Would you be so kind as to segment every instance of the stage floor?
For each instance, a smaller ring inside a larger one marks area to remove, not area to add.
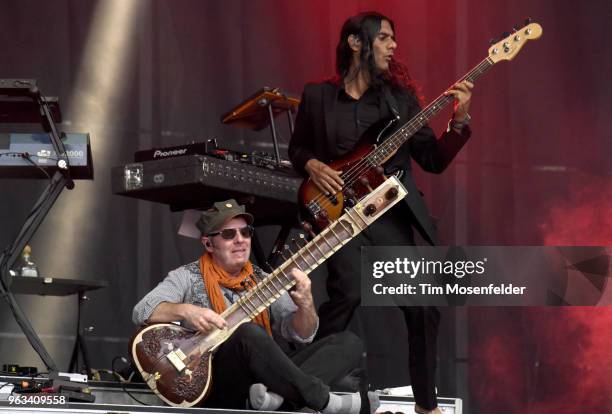
[[[129,383],[90,381],[87,386],[95,397],[95,403],[70,402],[62,405],[19,405],[0,400],[0,413],[38,414],[79,413],[104,414],[159,414],[163,413],[232,414],[269,414],[274,413],[278,414],[287,413],[278,411],[272,412],[262,411],[200,408],[182,408],[168,407],[143,383]],[[382,404],[376,413],[386,413],[384,412],[414,414],[414,399],[410,397],[386,395],[382,393],[378,395]],[[439,406],[444,414],[462,414],[462,400],[455,398],[446,398],[438,397]],[[44,381],[42,378],[0,376],[0,383],[8,381],[13,382],[17,380]],[[143,405],[135,399],[137,399],[147,405]],[[29,394],[20,394],[24,397]]]

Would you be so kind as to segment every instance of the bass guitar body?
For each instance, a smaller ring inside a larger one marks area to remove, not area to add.
[[[340,217],[344,209],[353,205],[385,180],[382,165],[395,154],[397,150],[434,116],[453,100],[453,95],[444,93],[415,115],[407,122],[400,126],[396,119],[383,120],[374,124],[364,133],[355,149],[347,155],[328,164],[333,169],[342,172],[340,176],[344,182],[343,188],[339,193],[327,195],[318,189],[309,177],[302,184],[299,191],[299,204],[305,219],[319,232]],[[499,61],[512,60],[528,40],[538,39],[542,33],[542,27],[528,19],[524,26],[491,46],[488,51],[488,56],[455,83],[466,81],[473,82]]]
[[[353,207],[357,202],[385,181],[384,171],[381,165],[393,154],[385,158],[371,156],[378,145],[386,139],[393,131],[397,122],[396,118],[391,118],[378,121],[366,130],[353,151],[342,157],[327,164],[333,169],[342,172],[341,176],[344,182],[341,192],[327,195],[318,188],[310,178],[305,179],[298,190],[299,204],[303,217],[314,226],[316,230],[321,231],[342,215],[345,209]]]

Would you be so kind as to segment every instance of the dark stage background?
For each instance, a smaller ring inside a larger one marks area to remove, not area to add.
[[[60,96],[64,114],[64,132],[91,132],[96,180],[78,182],[74,190],[64,192],[32,241],[33,256],[43,275],[109,281],[109,288],[92,293],[81,320],[96,329],[86,337],[94,368],[108,368],[114,356],[127,354],[127,343],[134,329],[130,321],[132,306],[170,270],[199,256],[198,242],[175,235],[182,216],[164,206],[111,195],[110,168],[130,161],[136,150],[216,137],[221,145],[236,150],[271,150],[267,132],[253,133],[220,125],[220,115],[262,86],[274,86],[299,96],[304,83],[333,74],[334,52],[339,28],[346,17],[373,8],[395,19],[399,58],[408,64],[428,102],[485,56],[489,41],[530,15],[544,26],[543,39],[528,43],[514,61],[499,64],[476,85],[471,112],[474,135],[450,168],[438,177],[419,172],[417,180],[438,222],[442,240],[448,244],[495,245],[604,245],[612,243],[610,104],[612,97],[612,53],[608,33],[612,4],[607,1],[400,1],[253,1],[1,0],[0,5],[0,36],[3,40],[0,77],[37,78],[44,94]],[[606,308],[492,309],[443,309],[438,383],[440,395],[463,397],[468,413],[539,413],[612,412],[612,329],[612,311]],[[363,310],[354,328],[365,332],[373,388],[408,384],[406,333],[395,310],[375,311]],[[76,298],[18,297],[51,355],[62,368],[67,368],[73,344],[76,319]],[[11,242],[45,183],[0,179],[0,247]],[[25,339],[4,302],[0,306],[0,362],[44,367]],[[439,133],[449,116],[448,110],[431,124]],[[312,275],[321,298],[324,273]],[[282,152],[286,155],[288,132],[282,129]],[[261,230],[268,244],[273,228]]]

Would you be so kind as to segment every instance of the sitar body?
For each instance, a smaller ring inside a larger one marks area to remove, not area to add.
[[[227,327],[223,329],[214,328],[206,334],[187,329],[170,323],[156,324],[145,327],[137,333],[130,343],[130,352],[136,366],[149,387],[167,404],[178,407],[190,407],[202,404],[211,388],[212,359],[216,349],[232,335],[239,326],[252,320],[294,286],[296,282],[291,275],[291,269],[297,268],[308,274],[407,195],[406,191],[396,177],[391,177],[385,181],[362,200],[310,241],[306,243],[281,265],[248,290],[220,315],[227,321]]]
[[[185,367],[192,372],[190,376],[176,375],[176,368],[166,357],[167,353],[175,349],[183,349],[188,345],[189,339],[193,338],[194,332],[174,324],[155,324],[147,327],[138,333],[130,345],[134,359],[138,369],[142,373],[147,373],[145,380],[151,389],[163,400],[171,406],[194,406],[203,400],[209,392],[211,375],[212,351],[199,352],[194,355],[189,355]]]

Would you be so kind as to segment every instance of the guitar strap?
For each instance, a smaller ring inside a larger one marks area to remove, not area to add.
[[[400,118],[398,102],[397,101],[391,92],[389,85],[385,84],[382,88],[383,93],[386,103],[391,114],[398,120]],[[386,174],[391,174],[396,176],[400,181],[404,173],[403,169],[396,167],[397,168],[386,169]]]
[[[387,105],[393,116],[399,119],[400,115],[399,111],[399,107],[397,101],[391,92],[389,85],[385,84],[383,87],[383,91]]]
[[[385,173],[397,176],[409,190],[408,195],[404,200],[408,205],[414,217],[412,224],[418,230],[421,235],[430,245],[434,246],[438,244],[435,233],[435,227],[433,222],[422,197],[411,176],[403,177],[406,173],[403,169],[396,167],[385,171]],[[393,95],[389,86],[384,84],[383,92],[387,105],[391,113],[399,120],[400,116],[398,103]]]

